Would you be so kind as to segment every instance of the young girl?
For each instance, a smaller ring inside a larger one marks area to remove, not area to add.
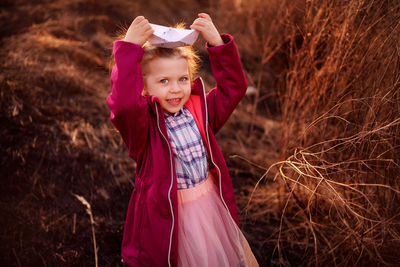
[[[220,35],[208,14],[201,13],[191,26],[205,38],[213,72],[218,86],[206,94],[202,80],[193,78],[196,68],[196,56],[191,47],[164,48],[151,46],[147,42],[154,32],[147,20],[141,16],[134,19],[127,32],[124,41],[116,41],[114,45],[115,65],[111,73],[112,93],[106,98],[111,111],[111,120],[120,133],[129,151],[129,155],[137,162],[135,185],[128,208],[122,244],[122,260],[130,266],[258,266],[247,242],[238,226],[238,216],[232,184],[225,161],[214,136],[227,120],[245,93],[247,84],[233,39],[230,35]]]

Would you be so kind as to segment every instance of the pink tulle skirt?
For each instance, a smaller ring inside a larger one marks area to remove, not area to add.
[[[259,266],[243,234],[226,209],[218,193],[213,181],[213,177],[210,174],[207,179],[193,188],[178,190],[178,210],[179,214],[178,233],[179,248],[178,257],[178,266],[193,266],[197,267],[206,266],[212,267],[233,266]]]

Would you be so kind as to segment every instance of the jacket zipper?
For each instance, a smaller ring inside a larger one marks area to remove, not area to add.
[[[206,116],[206,126],[205,124],[206,130],[205,128],[208,143],[210,154],[210,158],[211,162],[216,168],[218,173],[219,185],[220,196],[223,203],[228,212],[229,216],[235,224],[236,224],[235,220],[234,220],[226,203],[223,197],[222,192],[222,184],[221,179],[222,181],[220,169],[214,161],[213,159],[211,147],[209,138],[208,127],[208,111],[206,97],[204,83],[201,77],[199,77],[202,84],[203,94],[205,106]],[[237,234],[237,235],[239,239],[240,235],[236,227],[235,227]]]
[[[161,134],[166,142],[168,146],[170,155],[171,173],[171,182],[170,187],[168,193],[168,198],[170,206],[172,217],[172,224],[171,228],[169,245],[168,252],[168,266],[171,267],[170,256],[172,244],[172,240],[175,221],[174,220],[174,215],[172,203],[170,196],[173,184],[173,165],[171,148],[168,140],[165,136],[161,130],[159,123],[159,114],[157,104],[155,104],[156,111],[157,115],[157,123],[158,129]],[[205,106],[206,116],[206,123],[205,127],[209,150],[210,152],[210,158],[212,163],[216,168],[218,172],[219,187],[220,191],[220,196],[223,203],[232,221],[236,224],[223,197],[222,192],[221,173],[219,168],[213,159],[211,147],[209,138],[208,127],[208,111],[206,99],[204,83],[200,76],[200,80],[202,84],[202,88]],[[238,230],[236,230],[238,237],[240,236]]]
[[[172,204],[170,196],[173,185],[173,165],[171,148],[168,140],[165,136],[161,130],[159,122],[159,114],[157,105],[155,102],[155,106],[157,115],[157,123],[158,129],[161,134],[166,142],[168,146],[170,155],[171,173],[171,182],[170,187],[168,191],[168,198],[170,206],[170,208],[172,216],[172,224],[171,228],[169,245],[168,252],[168,266],[171,267],[170,256],[172,244],[172,240],[174,227],[175,222],[174,221],[174,213]]]

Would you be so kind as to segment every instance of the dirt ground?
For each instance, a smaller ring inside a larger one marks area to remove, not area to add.
[[[93,216],[99,266],[118,266],[120,261],[120,247],[126,210],[133,187],[135,164],[129,157],[122,141],[110,122],[105,99],[110,90],[109,76],[111,48],[121,26],[125,25],[142,10],[145,15],[153,17],[156,23],[175,23],[170,19],[173,9],[176,20],[192,21],[199,9],[212,12],[207,1],[180,1],[161,3],[138,1],[122,1],[104,2],[87,0],[63,1],[37,0],[33,1],[7,0],[0,3],[0,62],[1,66],[0,79],[1,88],[0,99],[0,156],[2,185],[0,189],[0,266],[93,266],[95,261],[90,218],[84,205],[75,195],[82,196],[90,205]],[[275,226],[265,224],[246,211],[245,206],[252,189],[264,171],[233,155],[257,158],[257,149],[262,145],[265,150],[259,160],[267,164],[276,160],[279,151],[276,144],[279,133],[279,123],[262,117],[255,123],[248,120],[253,96],[246,96],[218,138],[232,176],[239,207],[242,227],[260,263],[266,267],[275,245],[265,241],[272,232]],[[209,67],[205,66],[201,72],[210,88],[213,82],[210,76]],[[203,44],[199,45],[200,53],[206,63]],[[178,4],[189,7],[178,11],[174,7]]]

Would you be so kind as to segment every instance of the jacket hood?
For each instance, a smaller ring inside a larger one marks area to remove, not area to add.
[[[198,77],[194,79],[192,83],[192,89],[191,94],[198,95],[202,95],[205,88],[204,88],[202,79],[199,77]]]

